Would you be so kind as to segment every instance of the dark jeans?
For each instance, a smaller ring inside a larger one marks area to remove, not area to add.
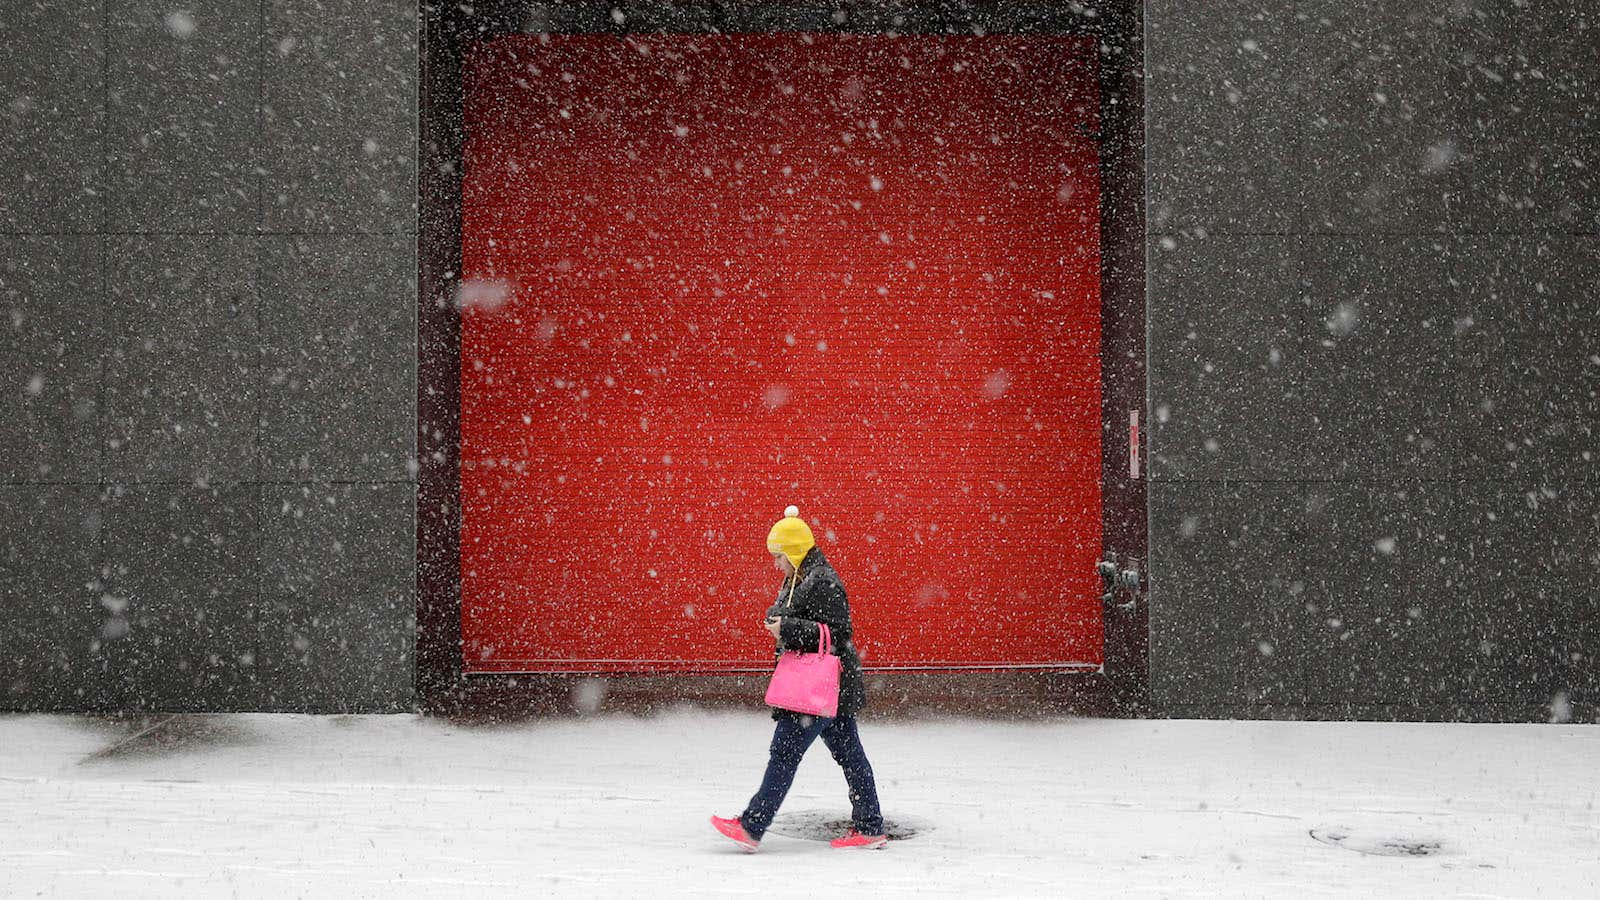
[[[876,835],[883,833],[883,823],[872,769],[861,743],[854,717],[820,718],[805,716],[783,716],[778,719],[770,750],[769,762],[761,785],[740,818],[743,827],[752,838],[759,840],[764,835],[790,788],[801,760],[809,746],[820,735],[835,760],[841,767],[850,790],[853,827],[861,834]]]

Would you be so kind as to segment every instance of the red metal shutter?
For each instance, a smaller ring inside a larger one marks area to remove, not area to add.
[[[1101,550],[1098,94],[1093,40],[1034,36],[938,37],[774,35],[518,36],[480,44],[469,57],[463,215],[462,434],[462,624],[467,671],[724,671],[771,668],[771,643],[758,622],[779,587],[763,539],[786,505],[797,504],[850,590],[858,645],[868,668],[1098,666],[1103,650],[1095,562]]]

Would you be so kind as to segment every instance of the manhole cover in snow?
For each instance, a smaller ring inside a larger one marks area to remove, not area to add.
[[[828,841],[843,835],[852,827],[850,816],[838,812],[818,811],[802,811],[791,813],[783,813],[777,816],[769,828],[770,832],[793,838],[808,840]],[[931,829],[926,823],[918,819],[901,816],[894,818],[885,818],[885,832],[891,840],[904,840]]]
[[[1339,827],[1318,827],[1310,830],[1310,836],[1320,842],[1369,855],[1397,857],[1417,857],[1437,855],[1444,851],[1444,841],[1434,838],[1411,836],[1400,836],[1370,832],[1364,833],[1354,829]]]

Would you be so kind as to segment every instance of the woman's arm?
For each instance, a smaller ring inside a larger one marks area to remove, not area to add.
[[[817,652],[820,642],[820,630],[818,622],[801,618],[792,614],[782,617],[779,638],[783,649],[805,652]]]
[[[804,585],[808,589],[802,594],[797,593],[791,613],[782,617],[778,640],[784,649],[805,652],[817,652],[820,644],[820,624],[828,624],[832,640],[836,643],[840,640],[840,633],[849,629],[849,610],[842,586],[831,580]]]

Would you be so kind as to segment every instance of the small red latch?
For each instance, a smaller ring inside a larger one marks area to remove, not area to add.
[[[1139,451],[1139,415],[1137,411],[1131,411],[1130,417],[1129,463],[1131,479],[1137,480],[1140,476]]]

